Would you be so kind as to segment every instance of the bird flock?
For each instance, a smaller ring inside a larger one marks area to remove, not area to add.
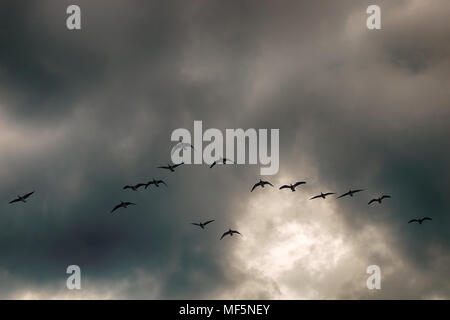
[[[290,189],[292,192],[296,192],[296,187],[307,183],[304,181],[300,181],[294,183],[283,185],[278,190],[286,189]],[[349,191],[338,196],[337,199],[342,198],[348,196],[353,197],[357,193],[364,191],[364,189],[356,189],[354,190],[350,189]],[[252,192],[258,187],[264,188],[267,185],[274,187],[272,183],[260,179],[252,188],[251,191]],[[391,196],[383,194],[380,197],[371,199],[368,203],[368,206],[375,202],[381,204],[383,200],[391,198]],[[325,193],[321,192],[321,193],[310,198],[309,200],[318,199],[324,199],[328,196],[337,194],[333,192],[327,192]],[[424,218],[411,219],[408,223],[416,222],[420,224],[427,220],[431,221],[433,219],[430,217],[422,217]]]
[[[136,192],[142,187],[145,189],[152,185],[159,188],[160,183],[161,184],[168,188],[168,186],[164,180],[154,178],[146,183],[139,183],[132,185],[124,185],[123,190],[129,189]],[[299,181],[297,182],[283,185],[279,187],[279,190],[289,189],[291,192],[295,192],[297,187],[306,184],[306,181]],[[254,184],[250,191],[252,192],[259,187],[263,189],[267,186],[274,187],[271,182],[260,179],[257,183]],[[119,201],[121,202],[114,206],[110,213],[112,213],[121,208],[125,209],[129,206],[135,206],[136,203],[125,201]],[[9,204],[20,202],[26,203],[28,198],[36,192],[32,191],[22,196],[18,195],[16,198],[9,202]],[[365,191],[364,189],[356,189],[354,190],[350,189],[349,191],[338,196],[337,199],[349,196],[352,197],[356,194]],[[156,168],[167,170],[171,172],[175,172],[175,169],[184,164],[184,162],[177,164],[169,164],[165,166],[160,166]],[[311,197],[309,200],[320,199],[325,199],[329,196],[337,194],[334,192],[322,192],[319,194]],[[368,203],[368,206],[375,202],[381,204],[384,199],[391,199],[390,195],[383,194],[380,197],[371,199]],[[229,229],[221,235],[220,240],[221,240],[228,235],[231,237],[235,234],[243,236],[240,232],[236,230]],[[217,164],[222,164],[233,163],[232,161],[224,158],[219,158],[210,165],[210,170]],[[416,222],[421,225],[425,221],[431,221],[432,217],[425,217],[412,219],[407,223],[412,223]],[[203,229],[209,224],[216,220],[209,220],[204,222],[190,223]]]

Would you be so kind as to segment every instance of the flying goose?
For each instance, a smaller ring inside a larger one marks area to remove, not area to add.
[[[295,192],[295,188],[300,185],[305,184],[307,183],[304,181],[300,181],[302,182],[296,182],[295,184],[285,185],[281,186],[279,189],[279,190],[286,189],[291,189],[292,192]]]
[[[252,187],[251,192],[252,192],[256,187],[261,186],[263,189],[265,185],[269,185],[273,187],[273,186],[270,182],[266,181],[264,181],[260,179],[259,182],[258,182]]]
[[[184,150],[188,150],[190,148],[194,149],[193,145],[189,143],[183,143],[183,141],[181,137],[180,136],[179,142],[172,148],[171,155],[173,155],[177,150],[182,149],[184,152]]]
[[[326,199],[325,198],[330,195],[334,194],[336,194],[332,192],[324,193],[321,192],[321,194],[315,196],[309,199],[310,200],[320,198]]]
[[[369,201],[368,205],[369,205],[374,202],[379,202],[377,203],[381,204],[383,199],[390,198],[392,197],[388,195],[382,195],[381,197],[377,198],[375,198]]]
[[[172,165],[168,164],[167,166],[160,166],[157,168],[166,169],[167,169],[171,171],[172,172],[176,171],[174,169],[183,164],[185,163],[183,162],[179,163],[181,164]]]
[[[424,223],[423,222],[423,221],[430,220],[431,222],[432,218],[428,217],[422,217],[424,218],[414,219],[411,220],[407,223],[418,222],[420,224]]]
[[[354,194],[365,190],[363,189],[359,189],[355,190],[350,190],[346,193],[345,193],[338,197],[339,198],[341,198],[349,195],[349,196],[353,197]]]
[[[227,164],[227,162],[232,163],[234,162],[226,158],[219,158],[219,159],[214,161],[210,166],[210,168],[212,168],[217,164]]]
[[[134,191],[137,191],[139,187],[144,186],[146,185],[143,183],[139,183],[135,185],[127,185],[123,187],[123,190],[128,189],[130,189]]]
[[[221,237],[220,239],[221,241],[223,237],[224,238],[227,235],[233,236],[233,234],[238,234],[242,236],[243,235],[239,232],[238,231],[229,229],[229,230],[224,233]]]
[[[162,180],[157,180],[153,179],[153,180],[148,182],[148,183],[145,184],[145,188],[146,190],[148,186],[152,184],[153,184],[157,187],[159,187],[159,184],[164,184],[166,186],[168,185]]]
[[[214,220],[210,220],[203,223],[202,222],[196,223],[192,223],[190,224],[195,225],[201,227],[203,229],[205,229],[205,226],[210,223],[216,221]]]
[[[136,205],[135,203],[129,202],[125,202],[121,201],[119,204],[114,207],[111,211],[111,213],[120,208],[126,208],[130,205]]]
[[[22,196],[18,195],[17,198],[9,202],[9,204],[11,204],[17,202],[22,202],[26,203],[26,199],[34,193],[34,191],[29,193],[28,193]]]

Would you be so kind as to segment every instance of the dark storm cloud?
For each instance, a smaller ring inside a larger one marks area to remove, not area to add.
[[[100,80],[104,67],[102,57],[85,47],[81,48],[77,46],[82,39],[76,35],[68,36],[54,31],[65,24],[57,22],[56,17],[41,14],[41,6],[45,6],[45,3],[39,4],[20,2],[8,2],[2,4],[1,16],[2,26],[0,33],[0,40],[2,47],[0,54],[1,65],[0,76],[2,84],[2,98],[9,102],[4,105],[11,112],[15,114],[27,114],[31,119],[46,118],[52,121],[66,112],[71,107],[71,103],[84,93],[88,92],[92,84]],[[54,3],[59,12],[65,12],[63,2]],[[47,25],[48,20],[53,21],[53,24]]]
[[[70,32],[65,28],[65,10],[69,1],[1,4],[0,99],[1,130],[12,140],[1,140],[0,168],[2,209],[0,245],[2,256],[0,265],[1,297],[16,297],[28,290],[43,290],[46,298],[64,291],[65,267],[78,263],[89,282],[83,289],[94,295],[124,298],[201,298],[220,297],[243,284],[258,288],[255,294],[242,288],[241,295],[270,298],[282,294],[274,279],[254,278],[245,270],[230,271],[232,247],[230,242],[217,242],[221,233],[244,215],[250,187],[258,177],[258,167],[216,168],[212,171],[205,166],[184,166],[171,175],[155,167],[169,162],[171,130],[181,127],[192,129],[193,120],[202,120],[205,128],[280,128],[280,175],[298,174],[299,164],[313,163],[318,176],[301,175],[317,181],[318,186],[306,186],[312,194],[324,186],[340,193],[356,187],[369,188],[359,202],[340,199],[336,208],[345,224],[343,238],[359,243],[366,224],[388,231],[391,236],[386,242],[414,275],[420,278],[420,286],[409,283],[410,274],[388,276],[386,288],[376,297],[419,298],[430,296],[449,297],[445,271],[449,256],[448,215],[450,205],[445,195],[449,190],[448,151],[443,148],[449,135],[447,40],[449,24],[440,18],[448,5],[440,0],[419,11],[416,2],[382,2],[383,30],[370,33],[365,27],[367,2],[244,1],[236,4],[228,1],[166,1],[162,2],[82,1],[82,31]],[[165,179],[170,186],[133,193],[121,190],[122,185],[144,181],[153,177]],[[354,251],[387,268],[392,261],[362,240]],[[323,298],[358,297],[370,298],[364,288],[353,291],[320,286]],[[37,192],[27,205],[6,206],[11,198],[32,188]],[[384,192],[394,195],[382,208],[367,208],[366,199]],[[410,218],[429,214],[435,219],[432,224],[419,227],[405,224]],[[109,211],[120,200],[134,201],[139,205],[110,215]],[[206,231],[191,228],[190,222],[216,218]],[[26,141],[27,148],[13,147]],[[302,284],[308,288],[306,276]]]

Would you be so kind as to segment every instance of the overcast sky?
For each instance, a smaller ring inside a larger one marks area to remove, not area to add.
[[[341,1],[87,1],[77,0],[82,12],[82,30],[69,32],[66,27],[66,7],[75,1],[3,1],[0,5],[0,269],[0,298],[227,299],[393,299],[450,298],[450,217],[450,148],[450,29],[448,0]],[[202,120],[204,128],[275,128],[280,130],[280,170],[276,176],[264,176],[276,186],[248,192],[260,177],[258,165],[221,166],[185,165],[174,173],[155,168],[170,162],[171,132],[178,127],[192,130],[194,120]],[[308,201],[312,195],[328,191],[343,193],[353,187],[367,190],[351,198]],[[82,290],[66,290],[66,267],[73,264],[81,266]],[[382,30],[366,29],[366,8],[370,3],[381,6]],[[366,267],[378,264],[382,274],[381,290],[366,289]],[[132,192],[122,186],[154,179],[163,178],[169,186]],[[277,190],[279,185],[302,180],[308,181],[295,192]],[[9,205],[9,200],[35,189],[28,202]],[[120,200],[136,202],[137,206],[109,213]],[[239,230],[244,236],[218,239],[228,227]],[[367,206],[367,201],[386,192],[393,198]],[[406,223],[412,218],[430,216],[434,219],[421,225]],[[204,230],[189,224],[210,219],[217,220]]]

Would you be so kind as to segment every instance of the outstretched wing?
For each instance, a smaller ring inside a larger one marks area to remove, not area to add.
[[[122,206],[122,204],[119,204],[115,206],[111,211],[111,214],[113,212]]]
[[[431,221],[433,219],[430,217],[425,217],[421,219],[422,221],[429,220]]]
[[[273,185],[268,181],[263,181],[264,186],[265,185],[269,185],[273,187]]]
[[[330,192],[327,193],[325,193],[324,196],[332,195],[336,193]]]
[[[137,189],[142,186],[143,186],[147,185],[143,183],[139,183],[135,185],[136,190]]]
[[[189,143],[182,143],[182,147],[183,149],[186,148],[190,147],[190,148],[194,149],[193,145]]]
[[[251,192],[257,187],[261,184],[259,182],[257,183],[252,187]]]
[[[156,168],[166,169],[169,169],[170,171],[170,167],[168,166],[160,166]]]
[[[210,221],[206,221],[206,222],[202,224],[205,225],[206,225],[210,223],[216,221],[214,220],[208,220]]]
[[[221,236],[220,240],[222,240],[222,238],[231,233],[228,231],[226,232]]]
[[[177,150],[182,149],[184,148],[184,144],[180,142],[178,143],[173,147],[171,151],[171,155],[173,156],[173,155]]]
[[[15,199],[9,202],[9,204],[16,203],[14,202],[18,202],[21,200],[18,198]]]
[[[420,222],[416,219],[413,219],[408,222],[409,223],[416,222]]]
[[[135,203],[129,202],[125,202],[125,205],[137,205]]]
[[[346,192],[348,193],[345,193],[339,196],[338,198],[341,198],[346,196],[350,194],[350,192]]]
[[[171,151],[171,155],[172,157],[174,153],[181,147],[179,143],[177,144],[173,147],[172,147]]]
[[[279,190],[288,188],[289,190],[290,188],[290,186],[286,185],[284,185],[280,187]]]
[[[352,193],[355,193],[360,192],[366,190],[364,189],[357,189],[352,191],[354,192]]]
[[[34,192],[34,191],[27,194],[24,195],[23,198],[26,199],[34,193]]]
[[[381,197],[381,201],[382,200],[386,198],[390,198],[392,197],[388,195],[384,195]]]
[[[158,182],[157,180],[157,183],[161,183],[165,185],[166,187],[167,185],[163,180],[159,180]]]
[[[321,195],[317,195],[313,197],[308,200],[316,199],[321,197]]]
[[[242,236],[242,235],[239,231],[235,230],[232,230],[232,233],[238,234]]]
[[[182,162],[178,164],[172,166],[173,169],[179,166],[184,164],[184,162]]]
[[[201,226],[199,223],[191,223],[192,225]]]
[[[374,202],[378,200],[377,199],[373,199],[369,201],[368,204],[369,205]]]
[[[226,164],[227,162],[231,163],[235,163],[233,161],[226,158],[223,158],[221,159],[223,164]]]
[[[292,186],[296,187],[303,184],[307,184],[306,183],[305,181],[299,181],[301,182],[297,182]]]

